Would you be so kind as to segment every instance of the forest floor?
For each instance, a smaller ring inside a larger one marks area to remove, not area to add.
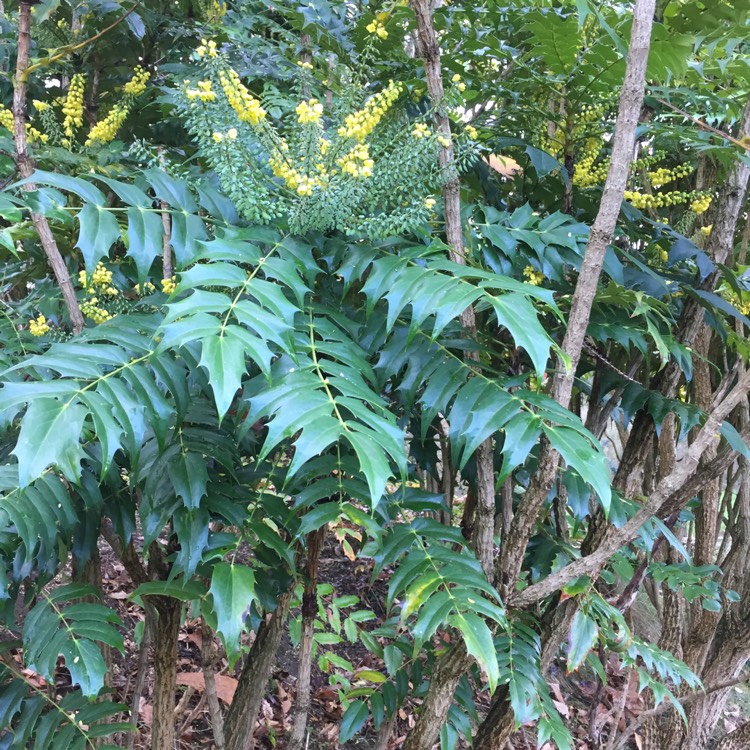
[[[556,705],[577,737],[575,750],[593,750],[607,745],[607,738],[615,721],[621,730],[646,708],[635,679],[631,680],[623,705],[622,691],[626,689],[627,678],[618,670],[614,655],[607,664],[608,683],[604,687],[590,674],[566,674],[564,664],[553,664],[548,684]],[[110,681],[114,700],[130,705],[135,704],[134,685],[140,664],[147,670],[144,688],[138,700],[137,730],[132,738],[120,737],[116,745],[137,750],[146,750],[150,747],[151,701],[153,678],[149,662],[142,663],[149,653],[132,639],[137,623],[143,620],[143,609],[128,599],[133,584],[108,547],[101,548],[104,603],[119,613],[126,626],[125,654],[113,654]],[[211,750],[214,746],[205,698],[202,670],[202,635],[199,621],[186,620],[181,631],[178,647],[178,689],[175,718],[178,729],[178,747],[184,750]],[[256,731],[256,748],[284,750],[284,735],[292,724],[298,660],[298,652],[287,635],[277,653],[277,663],[264,700]],[[380,618],[386,614],[376,607],[385,597],[386,580],[371,581],[371,567],[366,563],[354,565],[330,536],[320,559],[320,583],[333,586],[333,597],[356,596],[364,607],[370,607]],[[341,709],[338,688],[313,659],[307,750],[337,750]],[[341,642],[318,647],[318,657],[327,652],[346,659],[356,669],[382,670],[383,665],[358,642],[351,643],[344,637]],[[750,715],[750,691],[739,686],[734,691],[719,727],[721,733],[731,730]],[[224,712],[232,699],[240,664],[230,671],[226,659],[218,659],[215,665],[217,692]],[[384,748],[398,750],[413,724],[418,701],[409,703],[401,709]],[[378,744],[378,733],[370,727],[345,745],[349,750],[373,750]],[[530,750],[537,746],[534,727],[523,727],[510,741],[511,750]],[[488,708],[488,696],[476,695],[476,703],[480,715]],[[591,729],[601,737],[601,745],[590,744]],[[641,750],[640,737],[636,733],[629,747]],[[372,620],[368,627],[378,627],[378,620]],[[552,750],[553,745],[545,745],[543,750]]]

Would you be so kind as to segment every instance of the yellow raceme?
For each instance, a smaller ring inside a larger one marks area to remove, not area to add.
[[[382,118],[399,97],[403,89],[401,85],[391,81],[387,87],[373,96],[362,109],[346,116],[344,123],[337,131],[340,137],[356,138],[361,144],[380,122]]]
[[[107,143],[112,141],[116,137],[117,133],[127,117],[130,109],[125,105],[116,104],[109,112],[105,118],[101,120],[92,127],[85,143],[86,146],[90,146],[96,143]]]
[[[63,123],[63,129],[66,136],[72,137],[75,129],[81,127],[83,122],[85,77],[81,74],[75,74],[72,78],[70,84],[62,111],[65,116]]]
[[[232,68],[220,74],[220,82],[227,100],[242,122],[247,122],[253,126],[258,126],[266,117],[266,112],[258,101],[241,82],[238,74]]]

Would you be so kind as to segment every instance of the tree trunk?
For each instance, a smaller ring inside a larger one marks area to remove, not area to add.
[[[28,66],[30,47],[30,21],[31,3],[22,0],[19,7],[18,24],[18,38],[16,72],[14,81],[13,116],[15,147],[15,161],[19,172],[24,179],[28,178],[34,173],[35,167],[27,149],[26,126],[26,101],[27,89],[26,70]],[[31,217],[47,259],[62,293],[74,333],[78,333],[86,326],[70,278],[67,267],[57,245],[47,220],[44,216],[32,212]],[[26,183],[23,190],[32,191],[37,187],[32,183]]]
[[[460,198],[460,181],[455,166],[455,158],[449,117],[443,107],[444,91],[442,75],[441,54],[433,22],[431,0],[410,0],[410,6],[415,14],[417,29],[415,37],[417,52],[423,60],[429,95],[436,109],[434,117],[436,129],[447,141],[447,145],[440,150],[439,159],[445,181],[443,191],[446,240],[451,249],[450,256],[453,262],[466,265]],[[458,681],[471,663],[462,642],[449,650],[437,660],[427,694],[416,724],[407,737],[403,750],[429,750],[437,739],[441,728],[446,719]],[[475,514],[471,531],[472,545],[488,580],[492,580],[494,563],[494,537],[495,500],[493,440],[489,437],[476,450]],[[462,323],[468,335],[475,338],[477,330],[474,310],[469,306],[462,315]],[[478,356],[473,352],[466,358],[476,361]]]
[[[293,725],[286,750],[299,750],[303,747],[308,720],[308,716],[311,699],[310,691],[314,626],[317,613],[317,589],[318,567],[321,549],[325,534],[325,527],[308,535],[308,548],[305,574],[306,578],[302,603],[302,624],[299,648],[299,658],[295,710]]]
[[[154,603],[159,617],[153,635],[154,684],[153,695],[153,714],[151,750],[175,750],[175,703],[177,660],[177,646],[181,621],[181,601],[160,596]]]
[[[255,725],[270,675],[275,663],[276,656],[284,630],[292,595],[290,591],[283,594],[279,599],[275,610],[259,629],[256,639],[247,657],[240,676],[235,694],[225,721],[226,750],[252,750]]]

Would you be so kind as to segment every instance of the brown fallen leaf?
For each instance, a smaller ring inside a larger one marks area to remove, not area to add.
[[[217,695],[225,704],[230,705],[238,684],[235,678],[225,675],[215,675],[215,679]],[[201,693],[205,690],[205,680],[202,672],[182,672],[177,675],[177,684],[192,687]]]
[[[152,722],[153,716],[153,709],[152,705],[146,702],[145,698],[141,697],[139,703],[139,714],[145,724],[150,726]]]

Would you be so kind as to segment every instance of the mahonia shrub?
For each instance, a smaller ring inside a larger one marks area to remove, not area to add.
[[[253,95],[212,40],[196,49],[197,75],[182,82],[177,97],[191,135],[244,218],[255,223],[286,218],[293,233],[334,230],[370,237],[381,237],[411,231],[433,217],[439,189],[445,176],[438,167],[439,150],[451,147],[451,141],[421,121],[410,118],[402,99],[406,99],[404,85],[392,81],[378,91],[347,82],[336,95],[319,93],[320,84],[313,75],[313,64],[301,61],[297,91],[300,103],[274,121],[258,97]],[[466,131],[457,141],[458,150],[470,151],[471,137]],[[454,85],[448,95],[455,97],[461,89]]]

